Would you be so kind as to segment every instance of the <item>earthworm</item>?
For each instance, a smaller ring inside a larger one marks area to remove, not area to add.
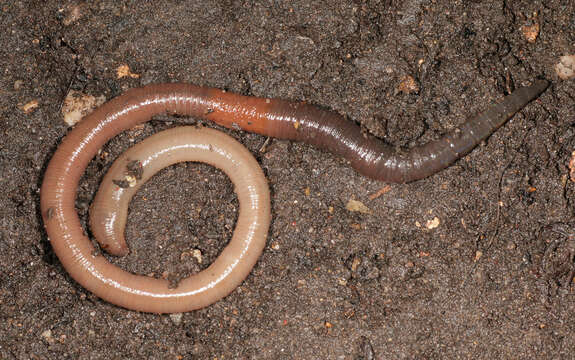
[[[509,118],[546,89],[549,82],[539,79],[533,85],[519,89],[483,113],[470,119],[438,140],[404,151],[398,151],[375,138],[363,135],[359,126],[336,113],[302,102],[243,96],[216,89],[178,83],[153,85],[130,90],[106,103],[82,120],[64,139],[48,165],[41,191],[41,207],[46,229],[56,253],[67,270],[78,282],[100,297],[121,306],[143,311],[158,312],[173,312],[189,310],[205,306],[218,296],[195,292],[193,301],[183,300],[181,294],[188,284],[184,279],[175,290],[169,290],[165,281],[149,279],[131,274],[111,266],[102,256],[92,257],[93,248],[83,231],[74,208],[75,191],[83,172],[100,147],[118,133],[149,120],[153,115],[162,113],[194,116],[210,120],[225,127],[243,130],[277,138],[303,141],[346,158],[360,174],[383,181],[403,183],[427,177],[446,167],[465,154],[499,127]],[[153,283],[154,289],[147,287]]]

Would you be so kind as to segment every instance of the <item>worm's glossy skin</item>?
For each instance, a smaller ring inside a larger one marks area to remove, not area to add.
[[[170,288],[168,281],[129,273],[110,263],[101,255],[95,257],[92,242],[83,234],[74,208],[73,197],[66,196],[67,192],[75,193],[75,187],[60,190],[58,182],[65,186],[65,171],[78,171],[64,162],[60,162],[60,154],[56,154],[42,190],[42,205],[45,225],[53,247],[60,260],[72,277],[87,289],[103,299],[120,306],[139,311],[162,313],[182,312],[197,309],[208,305],[227,295],[243,281],[257,261],[265,245],[270,219],[270,202],[267,181],[257,162],[246,148],[229,136],[216,130],[181,127],[161,132],[150,137],[125,152],[114,164],[106,176],[100,191],[109,197],[99,196],[92,208],[96,215],[92,214],[93,231],[97,233],[111,228],[123,233],[128,205],[132,196],[143,183],[161,169],[177,162],[188,161],[204,162],[219,168],[227,174],[235,185],[240,206],[237,224],[230,242],[218,257],[207,269],[182,280],[176,288]],[[112,179],[122,177],[127,160],[136,160],[141,164],[142,176],[132,188],[122,188],[112,183]],[[104,239],[103,248],[114,254],[114,246],[108,246]],[[124,241],[124,248],[115,254],[123,254],[128,251]],[[120,221],[113,220],[124,216],[119,228]]]
[[[166,113],[195,116],[210,120],[226,127],[248,131],[279,138],[303,141],[345,157],[357,171],[366,176],[386,182],[407,182],[427,177],[444,168],[469,151],[501,125],[510,117],[547,88],[548,82],[540,79],[532,85],[518,90],[482,114],[472,118],[439,140],[402,152],[397,151],[374,138],[364,136],[357,125],[338,114],[303,103],[242,96],[215,89],[183,84],[160,84],[130,90],[100,107],[80,122],[65,138],[48,165],[41,191],[41,207],[46,229],[56,253],[66,268],[76,280],[102,298],[128,308],[154,312],[167,312],[182,311],[204,306],[212,300],[198,296],[196,306],[182,305],[179,299],[167,306],[159,304],[167,299],[178,299],[166,294],[167,284],[158,281],[155,289],[144,287],[126,287],[113,276],[121,275],[129,277],[137,275],[102,271],[109,264],[101,257],[92,257],[92,245],[84,234],[74,207],[75,194],[81,175],[100,147],[117,134],[149,119],[155,114]],[[117,290],[127,295],[126,300],[116,294]]]

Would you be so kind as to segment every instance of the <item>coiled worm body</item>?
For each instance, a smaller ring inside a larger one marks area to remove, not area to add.
[[[76,281],[99,297],[117,305],[135,310],[158,313],[187,311],[204,307],[226,296],[242,282],[255,264],[265,245],[270,219],[270,202],[267,181],[257,162],[248,150],[235,140],[222,132],[207,128],[180,127],[158,133],[131,148],[119,157],[105,176],[91,210],[92,228],[103,249],[115,255],[125,255],[128,249],[124,242],[118,246],[105,242],[112,236],[123,235],[129,201],[139,187],[159,170],[174,163],[185,161],[195,161],[207,163],[220,169],[228,175],[235,186],[240,206],[238,218],[232,239],[215,261],[206,269],[180,281],[176,288],[170,288],[168,281],[129,273],[110,263],[101,255],[95,257],[92,242],[84,235],[74,208],[74,198],[43,188],[42,205],[46,208],[45,225],[55,252],[66,269]],[[130,185],[123,187],[116,185],[112,180],[123,179],[126,173],[126,166],[135,162],[141,166],[141,177],[136,175]],[[58,169],[55,164],[52,171],[68,171],[67,167]]]

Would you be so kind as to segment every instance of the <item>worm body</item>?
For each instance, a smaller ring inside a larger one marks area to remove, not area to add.
[[[100,107],[80,122],[64,139],[48,165],[41,191],[41,208],[46,229],[56,253],[67,270],[79,283],[102,298],[124,307],[148,312],[173,312],[189,310],[204,306],[223,296],[233,289],[232,284],[223,290],[212,293],[197,290],[202,286],[192,284],[190,278],[181,282],[177,289],[168,289],[167,282],[134,275],[112,266],[101,256],[92,257],[93,247],[84,234],[74,207],[75,193],[81,176],[89,162],[109,139],[121,132],[150,119],[153,115],[163,113],[194,116],[210,120],[225,127],[238,129],[278,138],[303,141],[346,158],[357,171],[366,176],[383,181],[403,183],[427,177],[444,168],[465,154],[499,127],[509,118],[546,89],[548,82],[540,79],[530,86],[521,88],[482,114],[472,118],[440,139],[406,151],[397,151],[374,138],[364,136],[357,125],[338,114],[305,103],[243,96],[216,89],[183,84],[160,84],[130,90]],[[110,251],[121,254],[127,251],[122,238],[105,242]],[[266,232],[270,205],[266,219],[262,216],[258,231]],[[234,254],[226,248],[221,256],[233,258]],[[247,273],[230,282],[236,286]],[[242,191],[238,189],[240,204],[250,203],[242,200]],[[92,218],[92,222],[110,224],[105,221]],[[213,278],[219,276],[216,272],[211,272]]]

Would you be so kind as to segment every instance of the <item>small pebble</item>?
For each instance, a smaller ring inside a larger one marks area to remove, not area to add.
[[[175,325],[180,325],[182,321],[183,315],[183,313],[172,313],[174,314],[170,314],[169,316],[171,320],[174,324]]]
[[[561,79],[566,80],[570,79],[575,77],[575,55],[566,55],[561,57],[560,58],[560,62],[555,65],[555,70],[557,74]]]
[[[197,249],[194,249],[192,252],[192,256],[196,259],[199,264],[201,264],[203,260],[202,255],[202,254],[201,250]]]
[[[65,121],[69,126],[73,126],[85,116],[92,112],[94,108],[104,103],[106,99],[104,96],[96,97],[82,93],[77,91],[71,90],[67,95],[64,101],[61,111]]]
[[[539,23],[535,23],[532,25],[526,25],[521,28],[522,31],[525,38],[529,43],[533,43],[536,42],[538,35],[539,35],[540,27]]]
[[[413,77],[409,75],[405,75],[402,79],[398,87],[397,91],[400,92],[407,94],[415,94],[419,93],[420,89],[419,85]]]
[[[370,209],[365,205],[361,202],[356,200],[350,199],[346,205],[346,209],[349,211],[353,212],[368,213],[370,212]]]
[[[475,254],[474,261],[475,262],[476,262],[482,257],[483,253],[482,251],[478,250],[477,250]]]
[[[27,114],[31,112],[37,108],[39,104],[37,100],[33,100],[29,102],[22,106],[21,107],[22,110]]]
[[[354,257],[354,258],[351,265],[351,271],[355,272],[360,264],[361,264],[361,259],[357,257]]]
[[[43,331],[41,335],[44,340],[51,344],[55,342],[55,340],[52,336],[52,332],[50,329]]]
[[[63,8],[58,11],[63,15],[62,22],[63,25],[66,26],[72,25],[82,18],[85,14],[85,6],[77,3],[72,3]]]
[[[426,223],[426,228],[430,230],[438,227],[440,223],[440,219],[438,217],[434,217],[432,220],[428,220]]]
[[[118,80],[119,79],[124,77],[139,78],[140,76],[141,75],[134,73],[132,73],[129,66],[125,64],[124,65],[120,65],[116,70]]]

